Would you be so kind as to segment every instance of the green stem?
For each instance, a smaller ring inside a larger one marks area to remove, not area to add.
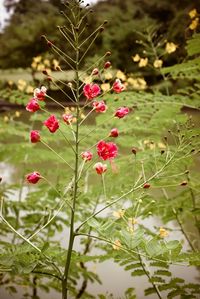
[[[158,298],[162,299],[162,297],[157,285],[152,281],[152,278],[150,272],[146,263],[144,262],[140,253],[138,249],[138,255],[140,263],[142,268],[149,280],[149,281],[152,285],[154,289],[158,296]]]
[[[74,178],[73,199],[72,205],[73,209],[71,212],[70,230],[70,234],[68,247],[63,278],[62,283],[62,297],[63,299],[67,299],[68,297],[68,293],[69,285],[68,287],[69,276],[69,272],[70,268],[71,258],[73,247],[75,234],[74,233],[74,223],[75,211],[77,196],[78,186],[79,172],[78,174],[79,164],[79,141],[78,143],[79,135],[79,113],[80,115],[79,100],[80,97],[79,92],[79,53],[78,38],[77,34],[75,35],[76,39],[76,74],[75,78],[76,82],[76,96],[77,102],[76,113],[77,123],[76,121],[75,138],[75,161]]]

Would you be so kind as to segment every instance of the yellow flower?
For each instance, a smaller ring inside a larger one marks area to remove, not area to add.
[[[129,218],[128,221],[128,228],[127,228],[130,233],[133,233],[134,231],[134,225],[138,223],[137,219],[133,218]]]
[[[167,42],[166,45],[165,49],[168,54],[172,53],[176,51],[177,45],[172,42]]]
[[[113,245],[112,246],[114,250],[120,250],[121,246],[122,246],[120,240],[118,239],[116,240],[115,240]]]
[[[139,54],[134,55],[136,56],[132,56],[133,61],[135,62],[139,62],[140,61],[140,57]]]
[[[50,63],[49,59],[45,59],[43,62],[45,66],[50,67]]]
[[[37,65],[37,71],[43,71],[45,69],[45,65],[42,63],[41,63]]]
[[[139,67],[143,67],[147,66],[148,62],[148,58],[141,58],[138,65]]]
[[[12,80],[8,80],[8,85],[12,86],[14,83]]]
[[[31,67],[34,69],[38,68],[37,67],[37,63],[33,62],[32,61]]]
[[[156,59],[153,64],[154,67],[157,68],[161,68],[163,64],[163,61],[159,59]]]
[[[138,89],[143,90],[147,88],[147,84],[145,80],[142,78],[138,78],[137,80],[139,87]]]
[[[85,84],[90,84],[92,81],[92,77],[90,76],[86,77],[83,79],[83,81]]]
[[[85,114],[83,113],[81,113],[80,118],[83,119],[85,118]]]
[[[195,30],[197,27],[199,23],[199,18],[195,18],[192,22],[189,27],[191,30]]]
[[[25,81],[21,79],[19,79],[17,85],[18,90],[23,91],[24,90],[26,85],[26,81]]]
[[[106,92],[109,91],[111,87],[109,83],[103,83],[102,85],[101,83],[101,89],[104,91],[102,92]]]
[[[21,113],[22,112],[16,111],[15,112],[15,117],[20,117]]]
[[[42,58],[42,56],[38,56],[33,58],[33,62],[37,63],[41,62]]]
[[[26,93],[28,94],[32,94],[34,91],[34,87],[33,87],[30,85],[28,85],[26,89]]]
[[[139,90],[143,90],[147,88],[147,84],[145,80],[142,78],[128,78],[127,80],[128,84],[132,86],[135,89]]]
[[[121,79],[119,80],[125,81],[126,80],[126,76],[122,71],[118,70],[116,74],[116,78]]]
[[[123,217],[125,213],[125,210],[123,209],[119,209],[121,210],[115,211],[114,210],[113,215],[115,218],[119,218],[118,219]]]
[[[111,72],[106,72],[104,75],[105,80],[109,80],[113,78],[113,76]]]
[[[4,119],[3,119],[6,124],[9,120],[9,117],[8,116],[4,116]]]
[[[196,9],[192,9],[194,10],[191,10],[188,14],[191,19],[195,18],[197,14],[197,10]]]
[[[160,142],[158,144],[158,148],[163,149],[167,148],[166,147],[166,145],[164,143]]]
[[[159,236],[162,238],[164,238],[168,236],[169,234],[169,232],[162,227],[160,227],[159,232]]]

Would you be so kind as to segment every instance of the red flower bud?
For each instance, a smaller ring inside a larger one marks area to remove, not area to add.
[[[117,128],[113,128],[110,132],[109,136],[112,137],[118,137],[119,133],[119,132]]]
[[[120,79],[116,79],[114,83],[113,84],[112,89],[117,93],[121,93],[124,89],[125,91],[125,85],[121,83],[121,80]]]
[[[150,184],[149,183],[145,183],[143,186],[144,189],[146,189],[150,188]]]
[[[138,150],[134,147],[133,146],[132,150],[131,150],[134,155],[136,155],[137,151]]]
[[[83,152],[81,154],[82,159],[86,161],[88,161],[92,160],[93,154],[91,152],[87,151]]]
[[[99,74],[99,72],[98,68],[94,68],[92,72],[93,77],[94,76]]]
[[[92,104],[95,109],[95,111],[99,113],[103,113],[106,112],[107,108],[108,108],[104,101],[103,100],[101,101],[97,102],[99,101],[94,101],[93,104]]]
[[[36,143],[40,141],[40,135],[38,131],[36,130],[32,130],[30,133],[30,139],[32,143]]]
[[[129,112],[129,108],[127,107],[121,107],[117,109],[114,116],[119,117],[117,118],[122,118],[128,114]]]
[[[26,176],[26,180],[30,183],[35,184],[42,178],[39,172],[35,172],[31,173]]]
[[[94,169],[96,170],[97,174],[98,174],[102,175],[105,171],[106,173],[107,167],[107,165],[105,164],[101,164],[103,163],[99,162],[95,164],[93,168]]]
[[[111,67],[111,63],[112,62],[109,61],[105,62],[104,67],[104,69],[107,69]]]
[[[73,119],[73,115],[71,114],[69,114],[65,113],[65,115],[64,113],[62,117],[64,121],[64,122],[68,124],[69,126],[71,124]]]

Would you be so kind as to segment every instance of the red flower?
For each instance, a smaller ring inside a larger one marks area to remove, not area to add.
[[[110,132],[109,136],[112,137],[118,137],[119,133],[119,132],[117,128],[113,128]]]
[[[34,91],[34,98],[41,101],[44,101],[46,96],[46,91],[47,91],[46,87],[42,86],[41,88],[36,88]]]
[[[30,183],[35,184],[42,178],[39,172],[35,172],[31,173],[26,176],[26,180]]]
[[[86,84],[83,89],[83,92],[87,99],[91,100],[96,97],[100,94],[100,87],[96,84],[92,84],[92,83],[90,84]]]
[[[81,153],[82,159],[86,161],[90,161],[92,159],[93,155],[91,152],[87,151]]]
[[[36,143],[40,141],[40,135],[38,131],[36,130],[32,130],[30,133],[30,139],[32,143]]]
[[[108,69],[111,65],[111,63],[112,62],[109,61],[105,62],[104,67],[104,69]]]
[[[111,142],[106,143],[106,142],[102,140],[103,141],[99,141],[97,145],[97,152],[100,158],[102,158],[104,160],[111,159],[116,157],[118,153],[118,149],[116,145],[117,144],[115,144]]]
[[[104,113],[107,109],[108,108],[104,101],[103,100],[98,102],[96,101],[94,101],[93,104],[92,104],[95,109],[95,111],[100,113]]]
[[[65,122],[69,125],[70,125],[73,119],[73,115],[71,114],[69,114],[65,113],[65,115],[64,113],[62,117],[64,121]]]
[[[106,171],[107,169],[107,165],[105,164],[101,164],[103,163],[100,162],[96,163],[93,167],[93,169],[95,169],[98,175],[99,173],[100,175]]]
[[[129,112],[129,108],[127,107],[121,107],[117,109],[114,116],[119,117],[117,118],[122,118],[128,114]]]
[[[40,109],[40,107],[37,100],[33,98],[28,102],[28,104],[26,106],[26,110],[30,112],[35,112]]]
[[[48,128],[51,133],[54,133],[59,127],[59,123],[58,121],[54,115],[51,115],[44,123],[44,125]]]
[[[122,84],[120,79],[116,79],[116,80],[113,85],[112,88],[116,93],[118,93],[122,92],[125,88],[124,84]]]

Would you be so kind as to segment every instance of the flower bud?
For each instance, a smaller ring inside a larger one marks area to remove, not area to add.
[[[83,152],[81,154],[82,159],[86,161],[86,162],[92,160],[93,154],[91,152],[87,151]]]
[[[99,74],[99,72],[98,68],[94,68],[92,72],[93,77],[94,76]]]
[[[110,56],[111,55],[111,51],[107,51],[105,55],[108,56]]]
[[[117,136],[118,138],[119,132],[117,128],[113,128],[110,132],[109,136],[112,137],[116,138]]]
[[[35,130],[32,130],[30,133],[30,139],[32,143],[36,143],[40,141],[40,136],[39,131]]]
[[[132,150],[131,150],[134,155],[138,154],[137,153],[137,149],[134,147],[133,146]]]
[[[102,175],[105,171],[106,173],[107,167],[107,165],[100,162],[96,163],[93,167],[93,169],[95,169],[97,173],[98,174]]]
[[[109,61],[105,62],[104,67],[104,69],[108,69],[111,65],[111,63],[112,62]]]
[[[144,189],[146,189],[150,188],[150,184],[149,183],[145,183],[143,186]]]
[[[42,178],[39,172],[35,172],[31,173],[26,176],[26,180],[30,183],[35,184]]]
[[[185,186],[189,183],[186,181],[184,181],[180,183],[181,186]]]

